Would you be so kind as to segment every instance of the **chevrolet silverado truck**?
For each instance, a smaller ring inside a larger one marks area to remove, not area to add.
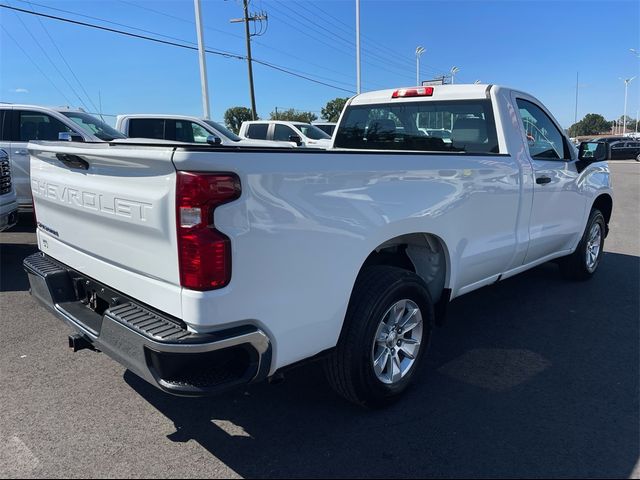
[[[600,264],[613,204],[606,144],[586,143],[576,150],[549,111],[534,97],[512,89],[488,85],[445,85],[369,92],[353,97],[344,108],[330,151],[239,147],[154,144],[115,141],[105,144],[58,142],[30,142],[31,184],[36,211],[39,252],[24,260],[33,296],[71,327],[70,347],[100,350],[163,391],[179,395],[203,395],[281,375],[283,369],[314,358],[323,361],[330,384],[346,399],[365,406],[381,406],[397,399],[417,376],[435,324],[442,322],[449,301],[554,259],[568,279],[590,279]],[[450,141],[428,134],[429,130],[451,130]]]

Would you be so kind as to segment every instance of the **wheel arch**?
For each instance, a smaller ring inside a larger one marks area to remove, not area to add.
[[[592,206],[592,209],[597,209],[601,211],[605,219],[606,232],[608,235],[609,227],[609,223],[612,215],[613,205],[613,200],[611,196],[607,193],[603,193],[598,196],[595,200]]]
[[[412,271],[424,280],[434,303],[439,302],[445,290],[450,287],[452,270],[450,254],[445,242],[440,236],[425,232],[416,232],[401,235],[388,239],[380,244],[370,252],[362,264],[358,272],[358,276],[366,267],[374,265],[389,265]]]

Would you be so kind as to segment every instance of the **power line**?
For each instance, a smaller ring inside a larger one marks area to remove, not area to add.
[[[299,12],[296,12],[296,16],[304,20],[313,28],[319,28],[331,36],[334,37],[343,42],[350,48],[355,48],[355,41],[352,37],[346,38],[325,27],[319,23],[317,18],[310,18]],[[393,64],[404,72],[408,67],[412,72],[413,66],[413,62],[404,65],[399,62],[405,59],[395,54],[384,57],[378,53],[372,51],[367,48],[362,48],[363,52],[369,56],[385,63],[387,68],[389,63]],[[313,15],[315,14],[301,4],[300,6],[305,10]],[[279,0],[272,0],[280,5],[284,7],[284,4]]]
[[[319,64],[311,62],[308,58],[303,58],[295,55],[290,52],[271,46],[257,40],[252,40],[252,44],[258,45],[263,48],[282,54],[293,59],[303,61],[307,65],[315,67],[341,76],[350,78],[350,75],[346,74],[342,71],[335,70]],[[124,0],[118,0],[120,3],[142,9],[169,18],[193,25],[195,22],[192,20],[174,15],[166,12]],[[245,37],[207,26],[203,29],[212,31],[241,40]],[[353,82],[341,82],[332,78],[330,79],[316,74],[317,77],[343,84],[349,85]],[[65,11],[63,12],[75,14],[74,12]],[[125,25],[115,23],[116,25],[125,26]],[[97,19],[106,22],[106,20]],[[175,39],[175,37],[166,37],[171,38]],[[95,17],[87,17],[95,19]],[[19,1],[26,1],[24,0],[16,0]]]
[[[28,14],[33,15],[100,30],[118,34],[134,38],[150,41],[155,43],[169,45],[185,49],[193,50],[197,50],[197,47],[171,41],[138,34],[121,30],[80,21],[67,18],[19,8],[4,4],[0,4],[0,7]],[[341,87],[317,80],[311,77],[293,72],[285,67],[257,59],[253,59],[254,62],[275,70],[300,78],[335,89],[353,93],[353,90],[348,90]],[[210,54],[242,60],[246,60],[246,56],[240,55],[235,53],[207,48],[205,51]]]
[[[0,24],[0,26],[5,33],[16,45],[23,53],[27,59],[29,59],[34,66],[39,70],[43,77],[45,77],[51,84],[60,94],[64,98],[67,103],[67,105],[71,105],[72,103],[69,99],[51,79],[41,68],[38,63],[33,60],[33,59],[27,52],[20,44],[9,32],[4,26],[5,25]]]
[[[99,110],[87,92],[82,83],[76,75],[74,71],[68,62],[47,28],[39,17],[37,17],[39,23],[41,27],[44,31],[57,51],[59,55],[67,67],[71,74],[78,84],[82,90],[92,106],[95,110]]]
[[[352,27],[340,19],[321,8],[318,2],[303,2],[301,3],[295,2],[301,7],[310,13],[310,10],[305,6],[313,6],[317,11],[322,13],[328,18],[332,20],[331,25],[340,28],[350,34],[354,34]],[[384,50],[396,60],[405,62],[408,66],[413,68],[413,61],[398,56],[398,52],[393,50],[379,41],[373,40],[369,35],[361,34],[362,38],[369,44],[375,46],[377,50]],[[427,64],[423,64],[426,69],[431,71],[435,74],[446,73],[448,69],[439,68],[439,67]],[[340,27],[341,24],[345,27]]]
[[[315,41],[325,45],[344,55],[351,57],[351,55],[345,51],[345,45],[349,52],[354,48],[352,43],[340,36],[336,36],[336,39],[329,37],[318,31],[315,24],[310,20],[303,20],[310,25],[304,25],[304,30],[300,28],[295,24],[287,21],[280,17],[274,16],[272,17],[278,20],[302,34],[311,38]],[[377,55],[371,53],[367,50],[368,58],[362,61],[366,64],[394,73],[399,76],[404,77],[410,77],[411,75],[406,67],[396,63],[392,69],[391,66],[394,62],[390,60],[378,57]],[[298,22],[299,19],[294,17],[285,11],[281,10],[273,5],[270,5],[272,9],[294,22]],[[337,46],[326,42],[331,41],[337,42]],[[371,60],[372,56],[375,60]]]
[[[49,62],[67,85],[71,91],[78,99],[83,106],[88,109],[86,104],[68,80],[62,73],[56,64],[51,58],[47,52],[39,41],[27,26],[19,15],[15,14],[22,26],[27,32],[40,49]]]
[[[274,16],[271,17],[281,22],[291,28],[314,40],[314,42],[323,44],[335,51],[337,53],[347,56],[351,59],[352,55],[345,50],[344,46],[340,45],[338,46],[329,43],[323,39],[310,33],[308,30],[304,30],[289,22],[280,17]],[[364,60],[366,64],[389,71],[393,71],[388,65],[384,65],[368,60]],[[406,71],[401,71],[397,70],[394,72],[400,76],[406,76],[408,75]],[[327,39],[331,41],[333,39]]]

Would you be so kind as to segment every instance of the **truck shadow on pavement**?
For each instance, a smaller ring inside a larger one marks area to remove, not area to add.
[[[1,261],[0,274],[0,292],[17,291],[25,291],[29,290],[29,283],[28,278],[22,267],[23,260],[28,256],[34,253],[38,250],[37,245],[6,243],[0,244],[0,257]]]
[[[419,382],[399,403],[383,411],[368,411],[352,406],[333,394],[316,363],[291,371],[282,385],[261,384],[211,399],[192,399],[167,396],[127,371],[125,379],[131,387],[174,423],[176,431],[167,437],[174,442],[194,441],[243,477],[619,477],[629,478],[640,453],[639,380],[639,325],[640,257],[608,253],[596,277],[590,282],[575,283],[564,281],[553,263],[457,299],[451,306],[448,325],[436,331]]]

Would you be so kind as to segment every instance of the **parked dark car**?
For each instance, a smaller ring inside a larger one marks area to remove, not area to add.
[[[611,159],[616,160],[635,159],[636,161],[640,161],[640,140],[632,137],[621,137],[601,137],[593,140],[607,143],[611,150]]]

